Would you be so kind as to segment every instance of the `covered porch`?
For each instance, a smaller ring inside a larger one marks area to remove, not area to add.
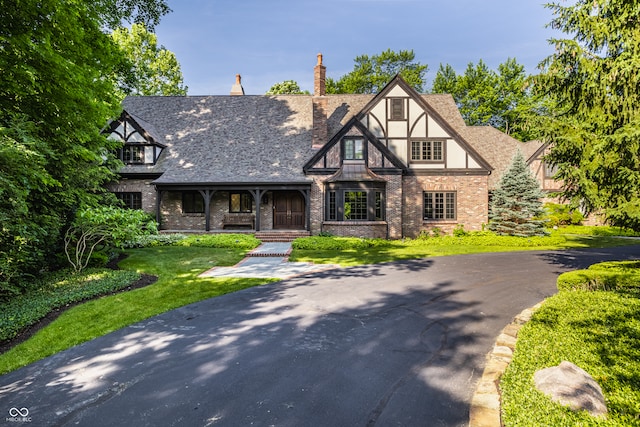
[[[230,185],[200,184],[184,185],[156,184],[156,217],[161,231],[192,232],[283,232],[291,230],[310,231],[310,201],[311,185],[306,183],[292,184],[238,184]]]

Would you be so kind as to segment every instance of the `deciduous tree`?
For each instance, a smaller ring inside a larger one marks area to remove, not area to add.
[[[115,29],[111,35],[131,64],[131,68],[118,80],[118,85],[125,95],[142,95],[146,96],[159,95],[186,95],[188,88],[184,85],[182,72],[175,54],[157,43],[157,35],[147,30],[143,24],[134,23],[130,29],[124,27]]]
[[[0,292],[14,290],[21,279],[50,266],[61,248],[63,230],[72,221],[77,206],[98,204],[105,182],[113,178],[112,170],[108,166],[110,152],[116,148],[113,142],[100,135],[100,129],[120,108],[113,77],[125,71],[128,64],[107,32],[111,26],[119,25],[124,20],[143,20],[151,26],[168,10],[165,0],[99,0],[94,2],[79,0],[24,0],[19,2],[0,0],[0,142],[0,256]]]
[[[428,66],[415,62],[415,55],[413,50],[403,50],[396,52],[389,49],[378,55],[362,55],[355,58],[355,65],[352,71],[336,80],[330,78],[326,79],[326,87],[327,93],[343,93],[376,94],[398,73],[412,86],[419,92],[423,92],[423,87]]]
[[[534,97],[530,88],[529,79],[525,72],[524,67],[513,58],[509,58],[503,63],[499,65],[497,71],[491,70],[481,59],[477,64],[469,63],[464,74],[458,75],[450,65],[440,65],[432,86],[432,93],[447,93],[453,96],[466,123],[471,126],[490,125],[523,141],[533,139],[536,134],[530,123],[541,113],[543,105],[539,98]]]
[[[266,95],[271,95],[294,94],[309,94],[309,91],[302,91],[299,86],[297,82],[293,80],[286,80],[279,83],[275,83],[266,93]]]

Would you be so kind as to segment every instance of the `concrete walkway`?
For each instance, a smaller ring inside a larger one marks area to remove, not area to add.
[[[305,274],[339,268],[339,265],[331,264],[317,264],[302,262],[289,262],[288,258],[291,252],[291,243],[287,242],[267,242],[248,253],[244,259],[234,266],[228,267],[215,267],[201,274],[200,277],[241,277],[264,278],[274,278],[285,279]]]

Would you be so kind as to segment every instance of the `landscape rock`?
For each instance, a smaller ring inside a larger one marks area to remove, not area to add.
[[[608,412],[602,391],[598,383],[586,372],[574,364],[567,361],[563,361],[557,366],[544,369],[537,371],[534,375],[534,379],[537,389],[549,396],[555,401],[570,407],[574,411],[584,410],[595,416],[605,416]]]

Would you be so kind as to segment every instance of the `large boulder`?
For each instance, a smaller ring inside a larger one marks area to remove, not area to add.
[[[605,416],[608,412],[602,391],[598,383],[586,372],[574,364],[567,361],[563,361],[557,366],[544,369],[537,371],[534,375],[534,379],[537,389],[551,397],[551,399],[564,405],[568,406],[575,411],[584,410],[595,416]]]

